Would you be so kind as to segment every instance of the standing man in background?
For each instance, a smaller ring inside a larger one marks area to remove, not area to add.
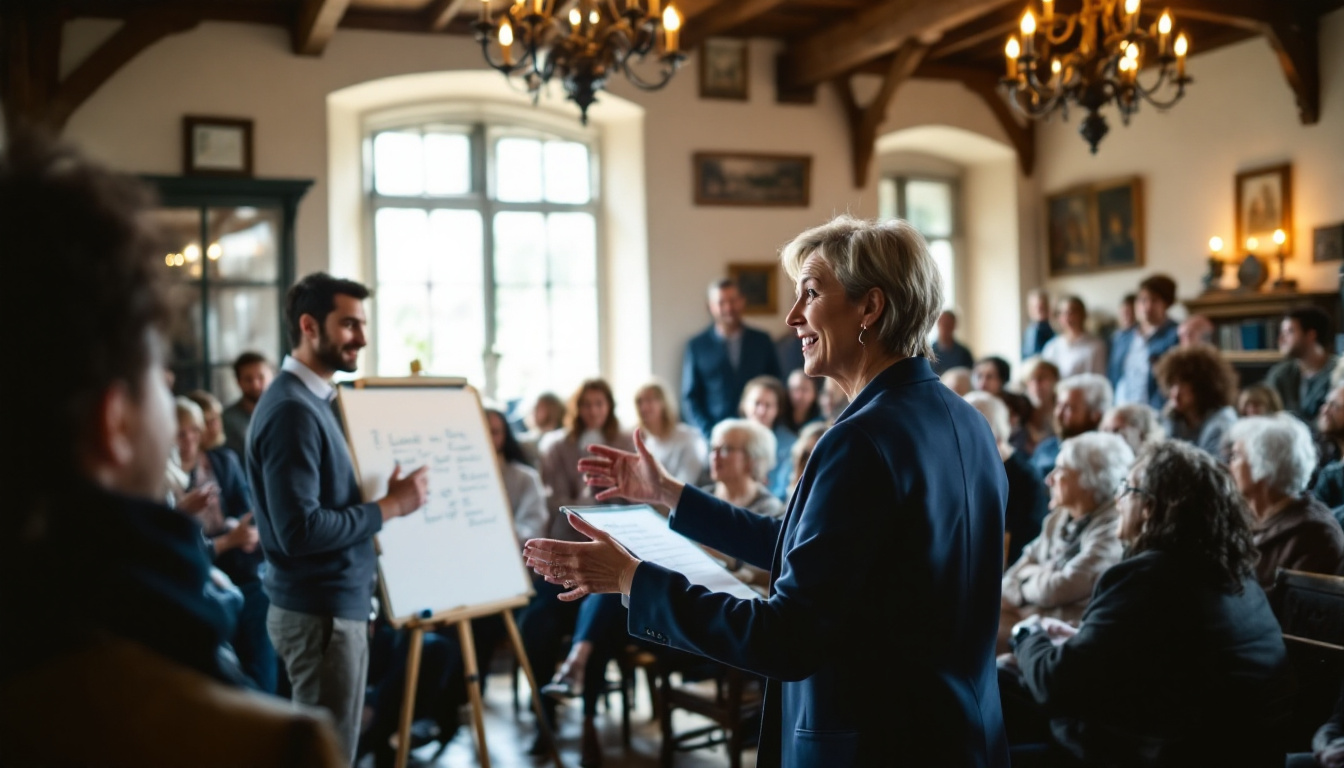
[[[361,490],[349,456],[340,420],[333,408],[336,393],[330,379],[337,371],[354,372],[359,351],[366,345],[363,301],[370,293],[359,283],[315,272],[291,287],[286,300],[286,319],[294,348],[256,407],[247,446],[248,473],[255,493],[255,518],[269,567],[262,583],[272,603],[267,619],[268,635],[289,672],[295,701],[329,709],[353,764],[359,734],[368,666],[368,632],[376,559],[373,538],[387,520],[417,511],[427,499],[427,467],[403,477],[394,469],[386,497],[361,504]]]
[[[1168,316],[1168,311],[1175,301],[1176,284],[1169,276],[1156,274],[1144,279],[1140,284],[1135,305],[1136,324],[1118,333],[1114,339],[1109,364],[1109,378],[1114,387],[1115,404],[1146,403],[1161,413],[1166,398],[1154,375],[1156,360],[1179,343],[1178,326]]]
[[[714,425],[722,420],[736,415],[745,383],[756,376],[767,375],[782,379],[775,345],[767,333],[745,326],[742,322],[745,299],[733,279],[722,279],[710,284],[707,303],[714,323],[689,341],[684,358],[681,390],[683,415],[689,423],[701,430],[707,440]]]
[[[1051,311],[1049,295],[1043,288],[1035,288],[1027,293],[1027,303],[1028,324],[1024,332],[1021,355],[1023,360],[1040,354],[1046,345],[1056,334],[1050,323],[1050,315]]]
[[[241,458],[245,458],[247,430],[254,411],[261,396],[274,378],[274,370],[270,362],[261,354],[254,352],[243,352],[233,363],[235,378],[241,392],[240,399],[223,410],[222,417],[226,446]]]
[[[1333,354],[1334,335],[1331,319],[1321,310],[1314,307],[1304,307],[1289,311],[1281,320],[1277,347],[1286,358],[1268,370],[1264,383],[1278,392],[1286,410],[1312,426],[1329,392],[1331,375],[1339,358]]]
[[[931,361],[931,366],[935,374],[941,376],[944,372],[956,368],[974,368],[975,362],[972,352],[955,338],[958,321],[956,313],[949,309],[945,309],[940,314],[936,322],[936,337],[931,346],[935,359]]]

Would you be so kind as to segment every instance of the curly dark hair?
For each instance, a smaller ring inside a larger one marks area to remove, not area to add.
[[[1162,440],[1145,450],[1136,462],[1138,481],[1150,514],[1140,533],[1130,546],[1127,555],[1131,557],[1149,550],[1163,551],[1199,562],[1231,592],[1240,593],[1245,578],[1252,574],[1258,554],[1251,535],[1251,513],[1228,471],[1209,454],[1187,443],[1175,440]]]
[[[6,358],[26,364],[50,366],[48,375],[15,370],[0,378],[0,420],[6,436],[0,475],[10,509],[27,510],[52,489],[61,488],[80,473],[79,455],[102,399],[112,386],[123,386],[136,399],[142,398],[147,372],[160,363],[163,335],[172,313],[163,281],[163,240],[146,215],[153,198],[141,182],[90,163],[70,147],[27,133],[16,134],[0,162],[0,240],[6,277],[25,294],[4,302],[3,325],[11,330]],[[6,522],[21,525],[20,515],[6,515]]]
[[[1238,393],[1238,378],[1236,372],[1215,347],[1201,344],[1196,346],[1172,349],[1158,361],[1155,372],[1156,378],[1165,390],[1178,382],[1188,384],[1192,389],[1195,400],[1201,413],[1206,413],[1222,407],[1234,404]]]

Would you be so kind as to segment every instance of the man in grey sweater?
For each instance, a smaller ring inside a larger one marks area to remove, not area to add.
[[[353,762],[360,727],[368,660],[368,625],[376,563],[372,538],[387,520],[417,511],[427,499],[427,469],[423,467],[404,477],[394,471],[386,497],[361,504],[361,493],[334,405],[335,391],[330,379],[336,371],[354,372],[360,349],[366,345],[363,300],[370,294],[362,284],[315,272],[293,285],[286,298],[286,318],[294,347],[254,411],[247,446],[247,471],[255,494],[255,518],[268,566],[263,583],[271,604],[267,619],[268,634],[288,669],[295,702],[325,707],[332,713]]]

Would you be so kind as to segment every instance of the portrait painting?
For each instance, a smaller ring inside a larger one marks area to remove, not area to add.
[[[1281,229],[1290,236],[1286,247],[1291,251],[1292,218],[1291,165],[1285,164],[1241,172],[1236,175],[1235,198],[1236,246],[1246,252],[1261,255],[1274,255],[1278,248],[1273,239],[1274,230]]]
[[[776,298],[777,283],[780,267],[776,260],[757,263],[735,263],[728,266],[729,277],[735,281],[741,294],[745,300],[743,314],[761,314],[774,315],[777,309]]]
[[[1095,235],[1091,210],[1089,189],[1080,188],[1049,196],[1047,200],[1048,259],[1049,271],[1052,276],[1086,271],[1093,265],[1092,254]]]
[[[1095,185],[1096,220],[1098,225],[1098,246],[1095,265],[1100,269],[1134,267],[1144,265],[1142,215],[1141,182],[1137,177],[1116,182]]]
[[[805,207],[809,205],[811,156],[700,152],[693,155],[695,188],[694,203],[700,205]]]
[[[746,40],[710,38],[701,45],[699,59],[700,88],[699,95],[703,98],[738,100],[748,100],[748,49]]]

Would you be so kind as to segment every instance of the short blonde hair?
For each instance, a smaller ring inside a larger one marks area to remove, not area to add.
[[[654,378],[641,385],[635,392],[636,412],[638,414],[637,403],[639,398],[647,392],[655,394],[663,406],[664,414],[663,425],[653,425],[645,424],[639,419],[641,427],[661,437],[679,422],[680,418],[678,409],[675,399],[669,396],[669,387],[660,379]]]
[[[774,434],[768,429],[754,421],[738,418],[729,418],[721,421],[715,425],[711,432],[711,445],[720,444],[722,439],[730,432],[742,432],[746,437],[745,451],[751,462],[751,473],[753,478],[759,482],[765,482],[776,465],[777,457],[777,443]]]
[[[204,414],[200,406],[191,399],[185,396],[176,396],[175,401],[176,417],[179,423],[189,421],[199,430],[205,430]]]
[[[835,274],[850,302],[858,302],[872,288],[880,289],[885,299],[882,313],[872,328],[876,338],[892,353],[903,356],[922,356],[932,359],[933,355],[928,336],[943,307],[943,292],[940,274],[923,237],[911,224],[899,219],[880,221],[859,219],[841,214],[825,224],[803,232],[783,248],[781,264],[792,281],[796,282],[803,264],[810,255],[817,254]]]

